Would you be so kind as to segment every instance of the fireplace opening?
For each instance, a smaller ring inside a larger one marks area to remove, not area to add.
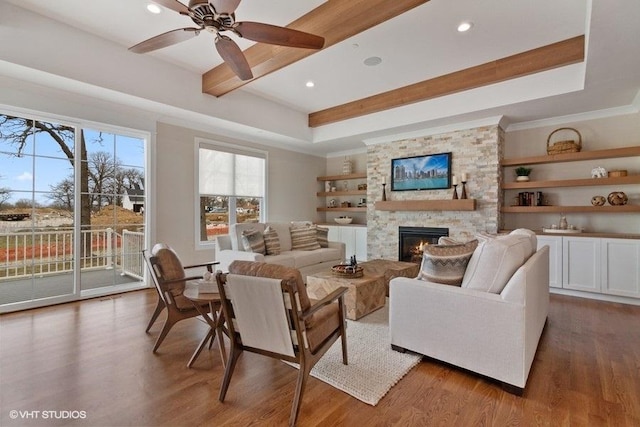
[[[449,228],[427,227],[405,227],[401,226],[399,229],[399,252],[398,259],[401,261],[421,263],[424,245],[433,244],[437,244],[440,237],[449,236]]]

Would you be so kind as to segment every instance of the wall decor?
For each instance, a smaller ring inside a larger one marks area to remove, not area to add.
[[[452,152],[442,153],[392,159],[391,164],[391,191],[423,190],[446,189],[451,188],[451,164]]]

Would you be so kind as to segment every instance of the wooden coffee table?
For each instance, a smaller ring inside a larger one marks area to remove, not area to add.
[[[414,278],[418,276],[420,265],[415,263],[380,259],[369,260],[358,264],[363,268],[365,274],[378,275],[383,275],[386,289],[386,296],[389,296],[389,281],[395,277],[405,277]]]
[[[385,304],[385,289],[384,276],[365,273],[361,278],[349,278],[336,276],[330,271],[326,271],[307,276],[307,292],[310,298],[317,299],[321,299],[337,288],[343,286],[349,288],[344,298],[347,319],[356,320],[384,306]]]

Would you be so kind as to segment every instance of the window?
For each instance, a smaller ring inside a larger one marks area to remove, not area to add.
[[[240,148],[230,145],[199,140],[197,144],[198,149],[197,158],[198,200],[196,210],[198,212],[199,238],[200,243],[213,240],[216,235],[228,234],[230,224],[248,222],[264,222],[265,191],[266,185],[266,165],[267,153],[262,151]]]

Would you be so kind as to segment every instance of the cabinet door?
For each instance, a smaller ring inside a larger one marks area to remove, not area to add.
[[[602,289],[603,293],[640,298],[640,241],[627,239],[602,239],[601,243],[602,257]]]
[[[537,236],[537,248],[539,249],[545,245],[549,245],[549,286],[553,288],[562,288],[562,236]]]
[[[593,292],[601,292],[601,271],[600,238],[572,237],[563,237],[563,266],[562,270],[563,278],[563,288],[570,289]]]
[[[355,254],[358,262],[365,261],[367,260],[367,227],[354,227],[355,235],[355,248],[356,246]]]
[[[348,261],[352,255],[356,255],[356,248],[355,227],[344,226],[340,228],[340,239],[345,245],[345,257]]]
[[[329,229],[327,237],[328,240],[337,242],[341,241],[340,238],[340,227],[336,226],[327,226],[325,227]]]

